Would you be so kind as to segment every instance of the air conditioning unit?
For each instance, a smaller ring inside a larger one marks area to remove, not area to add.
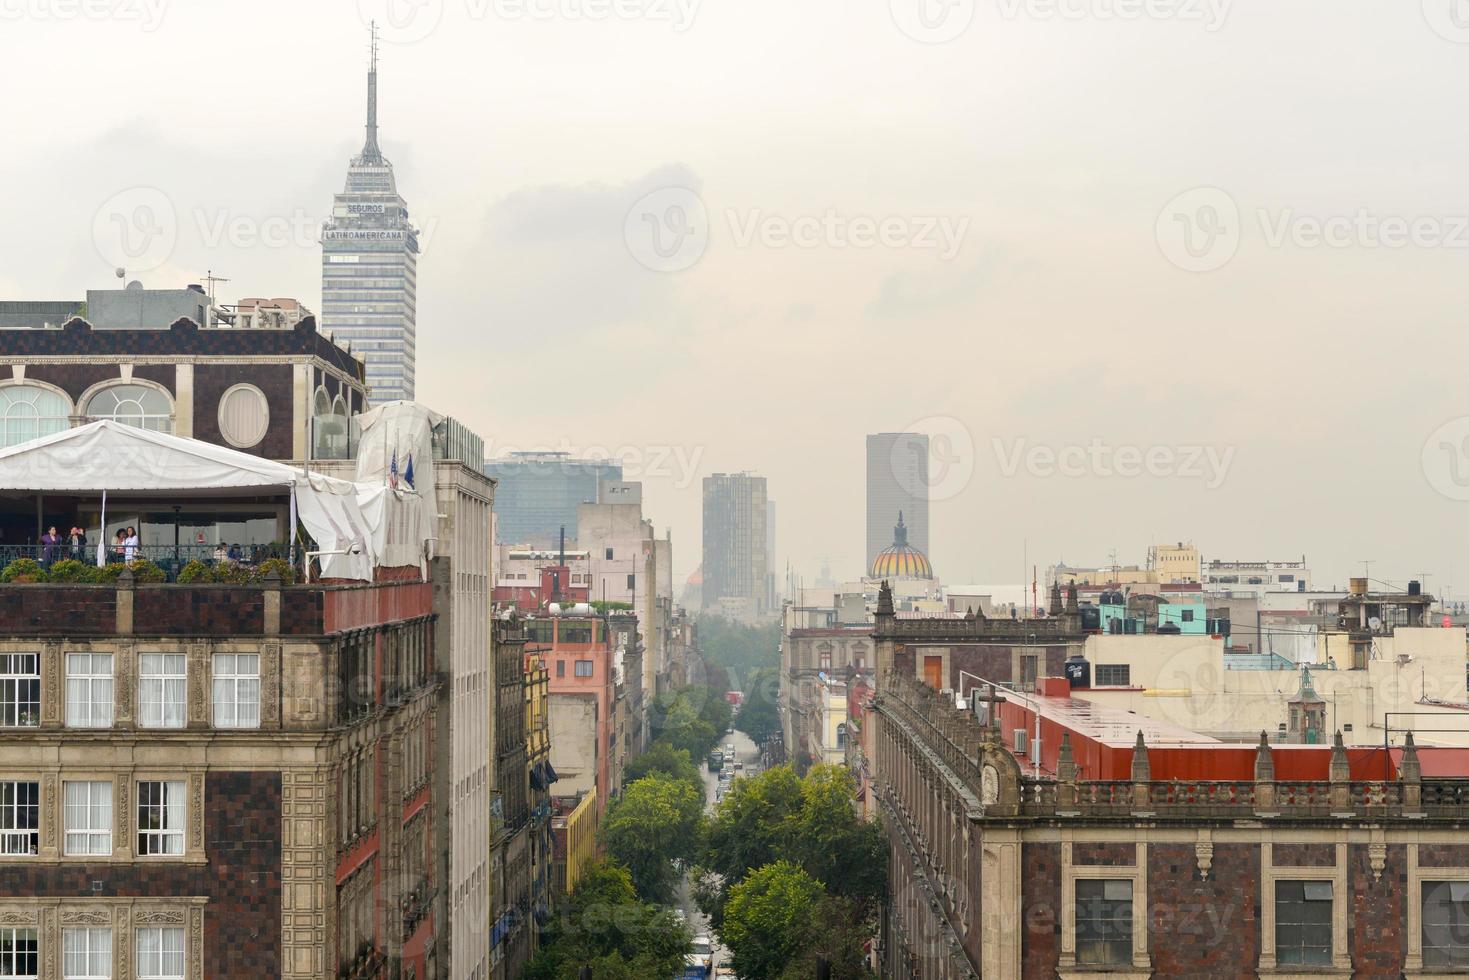
[[[1028,747],[1029,741],[1027,728],[1018,728],[1013,730],[1014,742],[1014,751],[1019,754],[1024,755],[1028,752]]]

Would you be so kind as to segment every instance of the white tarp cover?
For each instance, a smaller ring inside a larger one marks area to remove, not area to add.
[[[355,417],[361,433],[357,454],[358,502],[372,534],[373,551],[384,567],[423,565],[433,557],[437,522],[437,504],[433,449],[433,431],[443,418],[416,402],[398,401],[381,405]]]
[[[182,502],[201,491],[271,488],[294,493],[299,519],[321,550],[357,551],[334,560],[329,575],[370,582],[375,561],[371,534],[358,502],[358,487],[351,482],[308,473],[285,464],[203,442],[103,420],[0,450],[0,490],[39,492],[174,492]]]

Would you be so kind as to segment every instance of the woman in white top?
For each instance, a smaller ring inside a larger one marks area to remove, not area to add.
[[[138,550],[140,545],[139,537],[135,529],[130,526],[127,530],[127,536],[124,543],[125,561],[130,563],[136,559]]]

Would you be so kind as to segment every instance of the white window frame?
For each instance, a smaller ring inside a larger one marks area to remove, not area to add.
[[[1259,899],[1261,951],[1258,972],[1261,976],[1292,977],[1352,976],[1350,955],[1348,947],[1348,911],[1347,844],[1307,838],[1301,840],[1279,839],[1261,844],[1261,870]],[[1301,969],[1291,965],[1278,966],[1276,960],[1276,879],[1316,881],[1324,880],[1333,882],[1332,949],[1332,964]],[[1274,866],[1273,847],[1275,843],[1326,843],[1334,848],[1335,867]]]
[[[111,980],[113,976],[113,930],[109,927],[86,926],[82,927],[67,927],[62,930],[62,944],[61,959],[63,980]],[[68,969],[68,956],[81,955],[85,960],[84,972]],[[102,972],[96,972],[92,962],[93,956],[103,956]],[[98,941],[105,936],[105,947]]]
[[[1406,847],[1408,900],[1407,919],[1408,942],[1404,973],[1406,977],[1418,980],[1435,980],[1439,978],[1457,978],[1463,980],[1465,974],[1461,971],[1447,970],[1443,968],[1426,968],[1422,961],[1422,885],[1426,882],[1469,882],[1469,867],[1423,867],[1418,864],[1419,843],[1408,843]],[[1421,844],[1459,844],[1459,840],[1432,840],[1425,837]]]
[[[141,858],[182,858],[186,853],[187,809],[187,780],[139,780],[136,785],[136,801],[137,855]],[[161,786],[158,803],[144,800],[145,786]],[[144,826],[153,820],[144,821],[145,807],[147,813],[157,817],[158,826]],[[162,850],[145,847],[145,839],[162,843]],[[179,818],[177,827],[170,825],[168,817],[171,809]],[[169,850],[169,843],[177,840],[176,850]],[[173,801],[176,793],[178,802]]]
[[[159,927],[149,926],[136,929],[134,938],[135,954],[136,980],[184,980],[187,974],[189,961],[186,931],[182,926],[167,926]],[[145,963],[144,934],[158,934],[158,954],[153,963]],[[178,972],[163,972],[163,956],[175,951],[175,943],[166,943],[166,940],[176,940],[176,950],[180,958],[180,968]]]
[[[113,726],[115,715],[115,658],[113,654],[77,651],[66,653],[66,726],[74,728],[109,728]],[[85,657],[85,670],[73,670],[73,664],[79,662]],[[98,661],[106,661],[106,672],[99,672],[97,668]],[[79,689],[85,692],[84,698],[76,698],[73,693]]]
[[[213,726],[217,728],[256,729],[260,728],[261,692],[260,654],[256,653],[219,652],[214,654],[213,661],[211,710]],[[241,660],[253,661],[253,670],[243,672],[239,669]],[[242,696],[253,692],[253,697]]]
[[[1076,964],[1076,880],[1083,879],[1129,880],[1132,884],[1133,919],[1132,970],[1123,967],[1107,968],[1106,975],[1123,980],[1148,980],[1152,975],[1151,957],[1148,948],[1147,843],[1136,843],[1133,865],[1076,865],[1073,860],[1073,841],[1062,841],[1061,870],[1061,949],[1058,973],[1062,980],[1096,977],[1099,968]]]
[[[184,653],[161,652],[139,653],[138,662],[138,723],[140,728],[182,728],[187,726],[187,694],[188,676],[187,657]],[[167,669],[176,662],[180,668],[179,672],[164,670],[145,674],[146,665],[151,658],[160,658],[159,665]],[[177,724],[167,723],[167,706],[177,703]],[[167,695],[176,691],[176,701]]]
[[[17,651],[0,653],[0,727],[17,728],[38,727],[40,720],[40,708],[42,697],[40,686],[40,652]],[[36,693],[35,701],[22,701],[20,695],[24,685],[32,685]],[[34,671],[21,670],[21,663],[34,663]],[[22,721],[23,717],[30,717],[30,721]],[[27,662],[22,658],[31,658]]]
[[[7,857],[33,857],[39,854],[40,828],[43,816],[41,812],[40,780],[7,779],[0,782],[0,824],[5,825],[0,831],[0,855]],[[35,828],[20,827],[22,813],[33,809],[36,815]],[[31,795],[35,802],[31,805],[21,801],[21,790],[23,786],[31,787]],[[25,843],[26,838],[30,840],[30,844]]]
[[[0,936],[10,941],[11,949],[24,936],[34,944],[37,972],[18,972],[14,969],[13,962],[8,964],[0,960],[0,977],[4,980],[38,980],[41,968],[41,947],[40,930],[34,926],[0,927]]]
[[[104,856],[113,854],[115,820],[113,782],[109,780],[65,780],[62,787],[63,831],[63,853],[68,856]],[[105,795],[105,816],[96,821],[92,819],[104,802],[99,798]],[[72,803],[73,792],[85,799],[81,804]],[[79,813],[82,817],[80,824],[73,822]],[[99,821],[103,826],[94,826]]]

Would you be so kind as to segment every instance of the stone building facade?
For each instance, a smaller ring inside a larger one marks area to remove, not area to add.
[[[890,893],[880,941],[883,977],[1073,978],[1083,976],[1222,978],[1289,977],[1432,977],[1462,974],[1469,965],[1469,797],[1462,778],[1425,777],[1412,738],[1393,759],[1389,780],[1354,774],[1344,746],[1308,750],[1330,754],[1327,779],[1278,781],[1275,770],[1282,751],[1264,742],[1255,750],[1254,779],[1154,780],[1146,743],[1133,747],[1128,780],[1082,781],[1066,735],[1055,772],[1028,776],[1000,733],[923,682],[898,648],[938,627],[913,628],[880,618],[874,632],[882,671],[864,728],[864,761],[872,804],[891,842]]]
[[[349,459],[352,417],[366,409],[367,393],[362,362],[318,333],[314,318],[308,317],[289,328],[236,330],[201,327],[186,318],[160,329],[95,329],[81,319],[72,319],[59,329],[7,331],[0,355],[0,406],[20,397],[37,407],[38,431],[16,431],[5,445],[100,417],[147,416],[145,426],[278,460]]]
[[[340,976],[433,976],[440,963],[435,939],[432,778],[439,679],[433,655],[435,622],[429,584],[415,581],[362,586],[134,584],[126,574],[116,586],[39,584],[0,586],[0,662],[10,674],[0,693],[35,706],[0,729],[0,796],[12,804],[0,819],[0,937],[35,953],[38,978],[60,980],[64,952],[87,951],[95,968],[115,977]]]

